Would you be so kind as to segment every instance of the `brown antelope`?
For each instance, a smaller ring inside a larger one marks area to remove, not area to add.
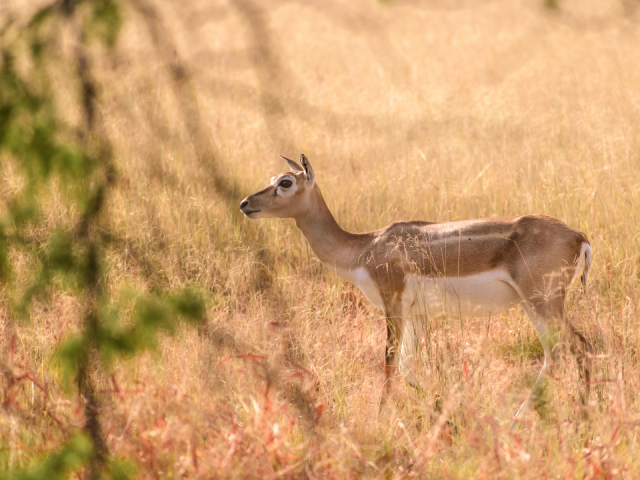
[[[586,286],[592,251],[586,235],[554,218],[541,215],[479,219],[455,222],[434,223],[421,221],[397,222],[377,231],[357,234],[348,233],[338,225],[325,203],[309,161],[301,154],[301,165],[284,157],[292,171],[273,176],[268,187],[244,199],[239,206],[248,218],[293,218],[321,262],[332,271],[358,287],[372,304],[384,311],[387,325],[385,360],[386,379],[381,402],[386,402],[399,351],[400,369],[407,381],[414,386],[420,383],[414,375],[414,362],[423,317],[442,314],[476,317],[496,315],[518,304],[522,305],[541,341],[544,351],[544,364],[533,390],[538,386],[550,364],[553,347],[558,338],[565,342],[576,359],[580,373],[586,383],[587,396],[590,376],[586,355],[591,347],[565,316],[564,305],[568,286],[581,273],[582,285]]]

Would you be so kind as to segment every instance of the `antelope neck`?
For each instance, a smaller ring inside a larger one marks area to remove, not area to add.
[[[306,238],[314,252],[323,264],[332,270],[337,268],[349,270],[354,267],[358,257],[357,246],[357,239],[359,235],[350,233],[342,229],[336,221],[325,202],[319,188],[316,183],[313,188],[310,207],[307,212],[295,218],[296,224]]]

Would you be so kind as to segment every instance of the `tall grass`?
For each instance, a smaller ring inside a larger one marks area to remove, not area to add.
[[[207,325],[199,330],[183,329],[161,340],[159,348],[129,360],[115,360],[97,378],[104,434],[110,454],[133,461],[140,478],[285,477],[632,478],[640,468],[637,451],[640,381],[638,315],[640,291],[640,112],[639,13],[634,2],[564,1],[551,10],[534,1],[337,2],[232,0],[223,2],[125,4],[123,29],[113,52],[91,51],[100,88],[100,105],[118,175],[108,208],[111,235],[104,289],[125,304],[131,287],[147,293],[192,286],[207,295]],[[508,427],[542,367],[541,345],[521,308],[491,319],[428,319],[423,332],[419,374],[427,389],[417,392],[396,379],[392,401],[380,415],[385,333],[384,319],[355,288],[322,267],[291,220],[251,221],[239,215],[239,200],[265,187],[270,177],[287,169],[278,155],[296,156],[303,151],[309,158],[328,204],[342,227],[350,231],[372,230],[402,219],[441,221],[531,213],[551,215],[588,234],[595,253],[587,293],[571,292],[568,317],[596,347],[592,393],[585,411],[580,407],[576,367],[562,346],[541,400],[513,431]],[[64,339],[81,328],[82,305],[63,285],[56,285],[48,298],[34,302],[28,322],[16,323],[3,312],[0,335],[4,379],[0,417],[0,468],[10,473],[34,464],[43,453],[60,445],[85,422],[78,399],[65,391],[54,352]],[[47,215],[37,231],[71,228],[74,216],[55,184],[41,200]],[[0,189],[4,201],[25,185],[12,160],[4,157]],[[26,254],[10,259],[16,272],[29,273],[33,259]],[[80,113],[65,110],[65,87],[61,82],[58,107],[73,121]],[[0,290],[3,310],[12,300]]]

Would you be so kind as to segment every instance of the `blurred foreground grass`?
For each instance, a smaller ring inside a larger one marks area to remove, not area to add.
[[[181,305],[175,291],[197,292],[206,302],[206,322],[195,329],[170,323],[174,336],[161,336],[155,349],[127,357],[98,358],[94,375],[103,435],[111,457],[132,463],[138,478],[311,477],[595,478],[634,477],[640,466],[636,451],[640,381],[638,315],[640,268],[640,111],[639,14],[635,2],[563,1],[553,11],[534,1],[334,2],[233,0],[183,3],[138,1],[117,3],[123,26],[112,49],[96,41],[86,47],[98,88],[97,107],[115,171],[98,230],[105,240],[101,287],[107,303],[118,306],[108,318],[112,329],[139,339],[141,313],[140,298]],[[238,213],[239,200],[265,186],[271,176],[287,169],[278,155],[294,156],[308,154],[327,202],[341,225],[351,231],[372,230],[404,218],[437,221],[532,213],[552,215],[585,232],[593,243],[595,263],[586,295],[576,290],[567,306],[572,321],[597,347],[594,383],[586,420],[581,418],[575,369],[569,358],[555,367],[538,414],[531,412],[514,432],[507,427],[541,367],[540,345],[521,308],[492,319],[431,319],[425,329],[421,375],[428,391],[418,392],[398,383],[387,415],[377,416],[383,378],[384,320],[357,290],[322,267],[290,220],[248,221]],[[23,318],[15,316],[14,302],[28,287],[54,232],[72,233],[81,215],[72,192],[89,187],[55,179],[38,190],[39,220],[25,230],[38,248],[12,250],[8,257],[14,279],[0,288],[0,365],[4,374],[0,420],[0,469],[10,474],[30,467],[71,440],[86,422],[82,401],[64,383],[58,352],[70,337],[81,334],[86,303],[76,286],[57,273]],[[83,113],[72,78],[74,39],[63,30],[48,62],[57,112],[69,130],[58,134],[73,141]],[[5,210],[30,185],[17,157],[4,153],[0,191]],[[18,28],[36,6],[10,3],[0,10]],[[27,77],[33,66],[24,61],[15,67]]]

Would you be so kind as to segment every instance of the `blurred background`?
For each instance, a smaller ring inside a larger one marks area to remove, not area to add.
[[[2,353],[4,413],[0,414],[0,467],[7,472],[52,470],[41,458],[65,459],[69,451],[87,460],[59,471],[159,478],[263,477],[396,477],[434,475],[534,478],[547,475],[623,475],[633,470],[637,419],[637,320],[640,273],[640,3],[636,0],[353,0],[63,1],[59,2],[4,0],[0,5],[2,68],[0,95],[2,246]],[[328,205],[343,229],[369,231],[399,220],[445,221],[535,213],[551,215],[586,233],[593,244],[595,262],[587,295],[574,292],[568,306],[570,319],[598,349],[590,422],[580,422],[575,368],[554,375],[546,406],[530,416],[518,436],[505,429],[541,367],[542,349],[520,308],[495,319],[443,322],[424,327],[422,373],[428,392],[417,392],[400,385],[387,422],[377,422],[385,335],[384,319],[356,289],[322,267],[291,220],[245,220],[238,203],[287,168],[279,155],[295,158],[306,153]],[[103,467],[108,458],[124,460],[122,469]],[[181,317],[196,319],[196,329],[177,322]],[[479,438],[495,438],[495,450]],[[79,378],[77,390],[63,384]]]

